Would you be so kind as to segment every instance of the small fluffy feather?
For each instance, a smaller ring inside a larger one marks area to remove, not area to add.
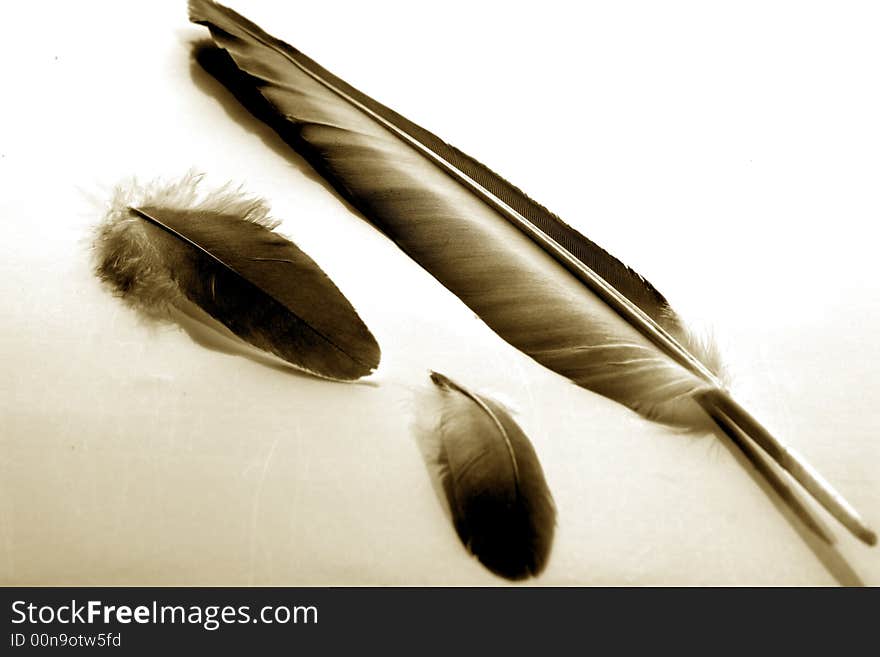
[[[377,342],[346,298],[315,262],[296,245],[273,230],[278,223],[270,218],[267,204],[227,185],[218,190],[201,192],[199,175],[191,174],[173,184],[130,185],[117,188],[105,218],[97,228],[94,245],[96,274],[124,301],[150,319],[177,319],[177,308],[192,317],[194,303],[203,322],[205,312],[247,344],[279,357],[296,368],[324,378],[348,382],[371,373],[379,363],[380,351]]]
[[[190,172],[178,181],[170,183],[158,180],[142,185],[134,179],[115,188],[106,215],[97,227],[93,248],[96,274],[124,301],[150,319],[168,319],[171,315],[171,307],[185,308],[189,303],[179,289],[161,255],[152,245],[143,220],[132,212],[130,208],[148,206],[188,207],[195,212],[211,212],[232,214],[273,231],[280,223],[270,217],[268,204],[262,199],[244,194],[240,187],[236,188],[229,184],[209,193],[201,189],[203,174]]]

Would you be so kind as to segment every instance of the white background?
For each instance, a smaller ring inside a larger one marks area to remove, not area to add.
[[[0,584],[504,584],[466,554],[441,510],[411,434],[411,393],[433,368],[511,400],[538,451],[559,510],[557,537],[549,565],[536,584],[880,584],[880,551],[859,544],[822,511],[814,512],[838,542],[830,547],[805,530],[730,449],[714,438],[679,436],[545,370],[498,339],[462,304],[345,206],[275,137],[189,61],[189,42],[205,31],[188,24],[184,2],[4,3],[0,129]],[[653,281],[691,323],[719,341],[738,398],[839,488],[875,528],[880,525],[880,384],[880,286],[876,279],[880,161],[879,20],[874,3],[703,3],[249,2],[229,4],[355,85],[484,161]],[[199,342],[176,326],[148,326],[100,286],[89,270],[89,232],[113,186],[130,175],[176,177],[192,167],[206,172],[212,184],[232,180],[268,199],[285,232],[316,259],[352,301],[383,347],[383,362],[371,385],[339,385],[285,372]]]

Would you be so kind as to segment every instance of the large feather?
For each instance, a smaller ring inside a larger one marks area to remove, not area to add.
[[[346,298],[312,259],[291,242],[272,230],[277,224],[269,218],[265,203],[228,189],[200,195],[197,177],[190,176],[175,184],[119,187],[103,222],[98,227],[95,243],[97,273],[126,301],[150,317],[167,316],[172,306],[186,311],[188,302],[196,305],[243,340],[313,374],[330,379],[353,380],[370,373],[379,364],[380,347]]]
[[[491,571],[512,580],[536,575],[544,568],[551,548],[555,525],[555,507],[534,448],[528,438],[503,406],[494,400],[474,393],[441,374],[432,371],[431,378],[436,387],[423,395],[417,410],[417,425],[421,445],[442,489],[457,532],[464,545]]]
[[[215,44],[229,54],[225,58],[203,51],[201,61],[305,158],[357,209],[480,316],[500,336],[542,364],[582,386],[628,406],[648,418],[690,429],[706,427],[710,416],[725,428],[741,430],[800,481],[815,497],[862,539],[872,543],[877,539],[850,506],[789,449],[785,448],[730,397],[718,375],[719,366],[714,350],[693,339],[659,292],[646,280],[484,166],[347,84],[289,45],[279,41],[233,11],[207,0],[190,0],[191,20],[209,27]]]

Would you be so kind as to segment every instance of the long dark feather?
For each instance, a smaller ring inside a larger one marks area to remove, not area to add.
[[[441,374],[432,371],[431,378],[436,387],[420,400],[417,419],[419,438],[431,466],[439,480],[458,535],[464,545],[488,568],[497,574],[512,579],[519,579],[539,574],[547,562],[554,534],[556,510],[537,456],[531,442],[504,407],[495,400],[474,393]]]
[[[209,27],[215,44],[228,53],[228,60],[202,55],[214,72],[290,143],[359,211],[471,308],[501,337],[539,362],[581,386],[615,400],[652,419],[690,429],[705,428],[710,417],[728,429],[731,424],[751,438],[860,538],[872,544],[877,538],[853,509],[791,450],[787,449],[731,398],[719,376],[719,362],[713,349],[693,338],[659,292],[646,280],[482,165],[344,82],[292,47],[272,37],[235,12],[207,0],[190,1],[191,20]]]
[[[272,229],[277,225],[268,216],[268,208],[262,201],[225,189],[201,196],[197,190],[198,178],[192,176],[172,185],[154,185],[144,189],[129,185],[118,190],[104,221],[99,225],[95,242],[97,274],[129,303],[150,317],[165,316],[170,307],[185,309],[187,302],[193,303],[249,344],[278,356],[298,368],[328,379],[353,380],[370,373],[379,363],[380,347],[346,298],[310,257]]]

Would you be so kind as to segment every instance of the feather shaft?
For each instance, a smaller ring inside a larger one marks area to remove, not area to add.
[[[865,522],[860,515],[832,485],[796,451],[783,444],[726,392],[722,390],[713,390],[702,394],[701,402],[708,413],[724,428],[735,427],[748,437],[785,470],[790,473],[797,482],[852,533],[868,545],[875,545],[877,540],[876,534]]]

